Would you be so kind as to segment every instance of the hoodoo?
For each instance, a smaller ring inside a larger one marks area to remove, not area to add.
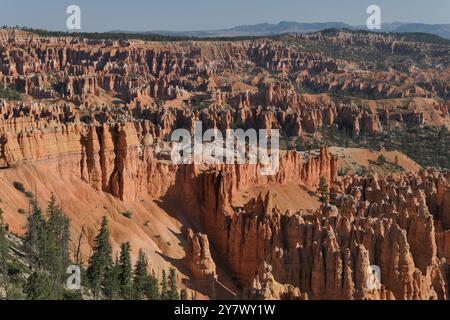
[[[403,35],[331,30],[306,34],[244,40],[158,41],[99,39],[36,33],[2,28],[0,32],[0,229],[8,246],[9,287],[4,290],[0,281],[0,299],[13,289],[27,297],[35,293],[29,286],[52,279],[60,282],[47,298],[63,298],[66,287],[62,280],[66,265],[78,265],[84,277],[77,297],[88,299],[308,299],[445,300],[449,298],[450,218],[450,90],[449,43]],[[173,150],[196,157],[196,142],[209,152],[214,161],[173,161]],[[181,305],[176,314],[204,316],[208,311]],[[177,150],[176,129],[188,135],[189,141]],[[227,132],[245,133],[227,144]],[[257,152],[257,161],[251,161],[252,152]]]

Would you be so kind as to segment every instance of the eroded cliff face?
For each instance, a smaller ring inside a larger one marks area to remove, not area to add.
[[[198,193],[203,195],[202,216],[205,229],[219,254],[226,259],[237,281],[243,286],[252,286],[258,290],[262,290],[260,282],[263,277],[259,269],[265,264],[270,266],[270,279],[282,284],[290,284],[311,299],[446,299],[448,291],[445,256],[439,251],[437,242],[441,234],[435,231],[435,226],[441,226],[438,208],[442,208],[443,200],[436,198],[444,178],[436,172],[423,172],[419,175],[393,176],[384,180],[355,178],[351,181],[339,181],[336,185],[338,200],[337,207],[329,205],[314,213],[298,212],[283,212],[273,207],[270,193],[261,196],[240,209],[229,206],[232,187],[232,174],[221,171],[207,174],[210,185],[207,190],[217,190],[211,193],[203,191]],[[381,270],[382,291],[367,289],[368,269],[370,265],[378,265]],[[346,191],[338,191],[344,185]],[[448,190],[448,179],[444,186]]]
[[[2,128],[2,166],[9,167],[37,162],[64,168],[64,175],[77,175],[94,189],[108,193],[122,200],[137,201],[143,194],[154,198],[175,197],[185,208],[183,213],[203,231],[204,235],[188,232],[186,259],[194,279],[204,280],[215,277],[215,264],[209,250],[214,250],[232,272],[234,281],[243,288],[251,288],[256,296],[269,298],[350,299],[446,299],[448,293],[445,258],[449,258],[447,242],[449,217],[448,206],[450,190],[448,177],[433,171],[425,171],[418,175],[411,174],[369,178],[353,177],[337,178],[337,160],[325,147],[315,156],[306,157],[296,152],[283,152],[280,156],[280,170],[273,176],[260,176],[260,165],[219,165],[203,166],[189,165],[175,166],[170,161],[158,160],[153,144],[146,144],[146,128],[138,123],[124,123],[96,125],[85,125],[78,123],[56,126],[52,129],[34,127],[25,130],[20,122]],[[234,193],[259,185],[296,183],[315,193],[322,175],[331,184],[336,206],[328,205],[315,212],[282,212],[274,205],[271,193],[262,194],[241,207],[232,206]],[[380,265],[382,289],[377,291],[367,289],[367,268],[372,265]]]
[[[0,177],[9,174],[5,190],[11,190],[15,173],[32,188],[38,184],[47,191],[61,187],[61,193],[83,189],[65,204],[78,226],[89,224],[88,242],[92,243],[99,218],[114,208],[112,240],[119,243],[132,233],[136,245],[151,248],[154,259],[180,263],[192,282],[221,282],[225,273],[229,282],[254,298],[271,299],[448,299],[448,262],[450,255],[450,176],[436,170],[423,170],[419,174],[405,173],[381,177],[338,176],[338,159],[325,146],[314,152],[281,151],[278,172],[270,176],[261,175],[261,164],[204,165],[175,165],[170,160],[171,145],[166,140],[175,129],[184,128],[193,134],[195,121],[201,121],[204,129],[217,128],[224,134],[228,128],[279,129],[283,138],[320,134],[321,130],[337,130],[351,138],[382,132],[390,126],[433,124],[448,125],[450,106],[439,99],[394,101],[395,107],[372,101],[362,107],[350,99],[345,103],[326,94],[305,94],[303,88],[315,92],[388,98],[446,98],[449,92],[445,72],[428,77],[428,71],[404,64],[388,71],[373,70],[364,63],[333,59],[274,41],[141,43],[63,38],[40,39],[23,32],[1,32],[0,37],[0,89],[13,89],[22,94],[23,101],[0,100]],[[363,55],[367,46],[377,51],[414,55],[428,55],[437,65],[447,54],[449,48],[397,40],[383,35],[333,34],[303,35],[295,41],[305,44],[333,44]],[[274,186],[297,187],[317,201],[321,176],[328,182],[332,203],[306,210],[299,204],[293,211],[280,210]],[[372,264],[381,269],[381,289],[374,290],[367,287]],[[136,208],[136,221],[127,221],[119,214],[126,206]],[[9,211],[5,215],[15,231],[21,229],[18,213]],[[8,203],[28,201],[24,195],[9,194]],[[255,196],[245,192],[264,186],[266,190]],[[95,202],[95,215],[91,217],[89,200]],[[76,201],[85,202],[81,207],[72,204]],[[177,240],[178,231],[186,236]]]
[[[152,149],[151,140],[146,139],[146,132],[137,124],[130,122],[126,123],[87,125],[80,122],[53,125],[49,124],[30,123],[13,120],[0,129],[0,167],[7,168],[35,162],[48,162],[50,166],[63,164],[65,173],[78,176],[89,184],[96,190],[107,192],[121,199],[137,199],[140,192],[147,192],[158,197],[158,187],[151,186],[147,178],[152,176],[158,165],[150,162]]]
[[[96,123],[88,124],[75,120],[66,124],[59,124],[57,120],[49,120],[44,110],[29,112],[27,117],[16,118],[12,117],[2,121],[4,125],[0,129],[0,165],[5,168],[19,165],[23,163],[56,159],[63,157],[71,173],[80,177],[95,189],[104,191],[122,199],[137,199],[140,193],[148,193],[156,198],[160,197],[175,179],[177,169],[169,163],[165,166],[156,160],[155,150],[158,146],[154,144],[151,132],[153,126],[149,121],[106,123]],[[321,174],[331,180],[337,173],[337,161],[323,148],[320,157],[303,161],[301,153],[291,152],[282,153],[280,160],[280,171],[274,176],[265,177],[260,174],[261,166],[247,165],[222,166],[224,170],[229,170],[233,177],[233,190],[244,189],[252,185],[270,182],[282,183],[303,181],[306,185],[312,188],[316,187]],[[158,180],[157,174],[163,175],[168,171],[172,173],[154,187],[154,182]],[[184,125],[192,131],[193,125],[192,121]],[[231,122],[225,126],[224,130],[231,128]],[[64,108],[62,112],[68,112]],[[198,169],[192,169],[193,173]]]

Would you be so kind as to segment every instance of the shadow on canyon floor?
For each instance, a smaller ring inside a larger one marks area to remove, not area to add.
[[[201,232],[207,234],[202,226],[201,219],[202,209],[195,191],[194,185],[197,181],[193,180],[190,186],[189,194],[182,194],[179,186],[186,182],[181,180],[182,175],[177,174],[176,182],[167,190],[164,196],[154,201],[160,208],[176,219],[182,224],[181,233],[175,235],[184,248],[186,244],[185,233],[190,227],[195,232]],[[183,282],[185,286],[211,298],[220,299],[233,299],[238,295],[240,290],[237,287],[232,278],[232,272],[226,266],[224,259],[219,256],[215,249],[214,243],[210,240],[210,249],[212,257],[216,265],[218,279],[213,283],[208,280],[198,280],[184,279]],[[183,259],[174,259],[159,253],[162,258],[173,265],[182,272],[192,278],[192,274]],[[179,203],[183,203],[182,207]]]

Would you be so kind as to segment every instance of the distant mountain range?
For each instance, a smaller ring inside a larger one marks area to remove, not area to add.
[[[439,36],[443,38],[450,39],[450,24],[433,24],[411,23],[401,23],[395,22],[397,23],[385,24],[384,23],[382,31],[391,32],[404,32],[408,33],[413,32],[420,32],[434,34]]]
[[[288,21],[283,21],[275,24],[265,23],[250,25],[242,25],[227,29],[195,31],[172,31],[160,30],[141,32],[115,30],[110,32],[133,33],[156,34],[169,36],[202,37],[228,37],[251,36],[268,36],[289,33],[305,33],[319,31],[326,29],[342,29],[367,30],[367,26],[352,26],[348,24],[340,22],[312,23],[304,23]],[[416,32],[422,32],[437,35],[443,38],[450,39],[450,24],[433,24],[411,23],[393,22],[395,23],[386,23],[382,25],[381,32],[401,32],[405,33]]]

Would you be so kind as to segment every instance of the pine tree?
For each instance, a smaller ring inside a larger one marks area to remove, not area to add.
[[[383,165],[386,163],[386,159],[384,155],[382,153],[377,159],[377,164],[382,166]]]
[[[54,194],[52,194],[46,211],[48,218],[45,224],[45,234],[46,240],[45,255],[45,263],[46,269],[52,277],[53,281],[53,287],[58,297],[62,298],[63,293],[61,285],[63,281],[66,269],[69,264],[69,252],[70,230],[70,223],[68,219],[64,214],[61,208],[57,204],[57,200]]]
[[[320,177],[318,192],[319,190],[320,196],[320,201],[324,204],[328,201],[328,197],[329,187],[326,178],[323,176]]]
[[[8,270],[7,266],[8,248],[8,244],[6,236],[6,228],[3,221],[3,211],[0,207],[0,288],[4,288],[6,290],[8,286]]]
[[[161,300],[168,300],[168,293],[167,282],[166,271],[164,270],[162,270],[161,286],[161,292],[160,296]]]
[[[38,205],[37,200],[33,200],[31,203],[32,210],[27,220],[27,231],[24,244],[26,253],[32,269],[45,269],[45,253],[46,249],[45,228],[45,221],[43,216],[41,210]]]
[[[98,235],[95,240],[94,249],[93,253],[89,259],[89,263],[87,271],[87,278],[89,279],[90,285],[94,295],[95,300],[101,292],[101,286],[105,283],[106,274],[111,270],[112,266],[112,250],[110,242],[110,235],[108,229],[107,230],[108,221],[106,217],[103,217],[100,230]]]
[[[58,206],[56,202],[56,198],[54,194],[52,194],[47,209],[47,213],[49,217],[48,222],[48,228],[54,235],[54,237],[58,243],[57,248],[57,258],[62,265],[64,269],[69,263],[69,254],[70,232],[70,221],[65,215],[61,207]]]
[[[27,298],[31,300],[51,300],[55,299],[54,293],[52,287],[51,281],[48,275],[43,271],[36,271],[29,277],[25,286],[25,293],[27,294]]]
[[[45,251],[43,253],[44,260],[44,264],[47,270],[54,276],[60,274],[59,269],[60,269],[58,255],[58,246],[57,231],[58,225],[57,227],[56,217],[54,217],[58,214],[54,211],[57,211],[56,199],[52,193],[46,213],[50,217],[46,224],[44,221],[44,226],[45,232],[44,236],[46,237],[45,241],[46,241]]]
[[[132,266],[130,252],[130,243],[126,242],[121,244],[121,249],[119,262],[120,268],[119,278],[120,282],[120,292],[123,299],[128,300],[132,298]]]
[[[108,300],[112,300],[117,299],[119,294],[120,288],[120,279],[119,281],[120,269],[119,258],[116,254],[116,257],[115,262],[113,266],[107,273],[105,278],[104,289],[104,293],[106,297]]]
[[[36,199],[31,200],[31,211],[27,221],[27,231],[24,246],[30,262],[30,268],[41,273],[36,273],[36,279],[32,278],[31,280],[42,280],[44,273],[51,281],[51,286],[53,298],[58,299],[63,298],[63,287],[65,271],[69,263],[70,220],[64,214],[62,210],[57,204],[56,197],[52,194],[46,211],[47,219],[43,214]]]
[[[168,295],[168,300],[179,300],[179,293],[177,289],[176,282],[176,270],[173,268],[171,268],[169,272],[169,279],[168,277],[169,282]]]
[[[148,264],[146,255],[142,249],[140,249],[138,254],[138,258],[135,266],[133,282],[134,292],[134,298],[140,300],[146,298],[147,288],[149,285],[149,277],[147,269],[148,269]]]
[[[149,275],[148,284],[146,290],[146,295],[149,300],[157,300],[161,299],[160,293],[159,292],[158,281],[157,277],[153,274],[151,275]]]

